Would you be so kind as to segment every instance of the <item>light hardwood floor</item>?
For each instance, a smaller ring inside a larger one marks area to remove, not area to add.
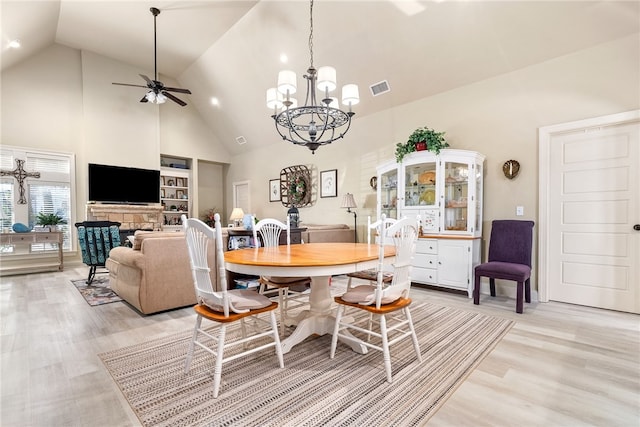
[[[514,300],[483,296],[478,307],[464,295],[417,288],[411,291],[414,299],[512,319],[517,323],[429,422],[429,426],[640,426],[640,316],[558,303],[525,304],[524,314],[516,315]],[[1,378],[0,425],[4,427],[23,426],[138,426],[139,422],[104,368],[96,354],[168,334],[193,328],[194,315],[191,307],[149,316],[141,315],[122,302],[93,307],[89,306],[69,281],[86,276],[87,270],[83,267],[55,273],[45,273],[0,278],[1,324]],[[421,396],[407,396],[419,400]]]

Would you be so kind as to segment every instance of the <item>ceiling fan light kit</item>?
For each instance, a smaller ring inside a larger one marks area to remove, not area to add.
[[[158,80],[157,61],[157,38],[156,19],[160,12],[159,8],[151,7],[150,10],[154,18],[154,81],[145,75],[141,74],[139,75],[146,81],[146,86],[140,85],[121,83],[111,83],[117,85],[147,88],[149,91],[139,101],[143,103],[147,103],[164,104],[168,98],[181,106],[185,106],[188,104],[169,92],[173,92],[191,94],[191,91],[187,89],[167,87],[161,82]]]
[[[337,87],[336,71],[334,67],[324,66],[316,70],[313,63],[313,0],[310,0],[310,32],[309,41],[310,63],[307,73],[303,76],[306,81],[306,96],[304,105],[298,106],[297,100],[291,96],[297,92],[296,72],[288,70],[284,70],[279,73],[277,87],[268,89],[266,95],[268,108],[273,110],[273,118],[278,132],[283,139],[297,145],[307,146],[314,154],[317,148],[344,137],[350,126],[352,117],[355,113],[350,108],[359,103],[358,85],[348,84],[342,87],[342,104],[348,107],[348,111],[344,112],[338,108],[338,98],[328,96]],[[325,96],[318,102],[316,95],[316,88]]]

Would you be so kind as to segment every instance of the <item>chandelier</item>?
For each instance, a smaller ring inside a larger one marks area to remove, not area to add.
[[[337,99],[328,95],[336,88],[336,69],[327,65],[315,70],[313,59],[313,0],[310,0],[310,32],[309,39],[310,65],[304,77],[306,81],[306,98],[303,106],[298,106],[296,99],[291,97],[296,93],[297,88],[296,75],[294,71],[284,70],[279,72],[277,88],[271,88],[267,90],[267,107],[273,110],[273,118],[278,132],[283,139],[297,145],[307,146],[314,153],[319,146],[329,144],[338,139],[342,138],[350,128],[351,118],[355,113],[351,111],[351,107],[359,102],[358,86],[354,84],[344,85],[342,89],[342,104],[349,107],[347,112],[340,110]],[[324,98],[318,102],[316,95],[316,88],[324,94]]]

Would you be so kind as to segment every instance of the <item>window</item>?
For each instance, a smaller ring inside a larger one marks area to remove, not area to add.
[[[20,196],[20,188],[18,180],[12,175],[2,176],[0,183],[1,217],[1,224],[3,232],[10,231],[12,224],[18,222],[35,228],[37,215],[41,213],[52,213],[60,216],[67,222],[60,227],[64,237],[63,250],[72,250],[71,227],[73,223],[72,211],[74,190],[74,180],[75,160],[72,154],[38,151],[15,147],[2,147],[0,154],[0,164],[2,171],[14,171],[17,166],[16,160],[24,160],[23,169],[29,173],[40,172],[40,177],[27,176],[23,182],[25,204],[18,203]],[[32,251],[38,251],[54,249],[56,245],[48,244],[35,244],[30,246]]]

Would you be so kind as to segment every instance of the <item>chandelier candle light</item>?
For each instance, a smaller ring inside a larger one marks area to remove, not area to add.
[[[273,118],[278,132],[283,139],[298,145],[306,146],[314,153],[319,146],[328,144],[344,136],[350,127],[352,115],[356,114],[351,111],[351,107],[359,103],[358,85],[352,84],[344,85],[342,89],[342,104],[348,107],[348,113],[339,109],[338,100],[329,96],[330,92],[337,88],[336,69],[327,65],[316,70],[313,61],[313,0],[310,0],[310,34],[309,39],[310,65],[305,75],[307,92],[304,105],[299,107],[296,99],[291,97],[297,90],[296,72],[287,70],[280,71],[278,78],[278,86],[267,90],[267,107],[273,110]],[[316,88],[324,93],[324,98],[318,103],[316,96]]]

